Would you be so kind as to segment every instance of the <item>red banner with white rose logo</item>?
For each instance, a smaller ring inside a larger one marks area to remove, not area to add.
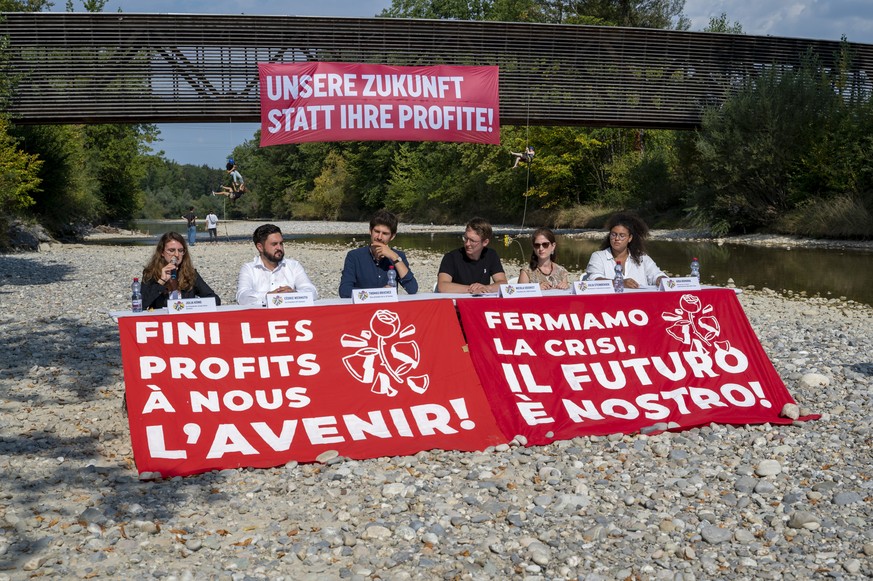
[[[694,292],[628,293],[617,295],[533,298],[512,300],[488,299],[458,301],[458,306],[473,361],[500,427],[508,438],[523,434],[531,445],[579,436],[637,432],[643,429],[682,429],[714,422],[728,424],[791,423],[779,415],[785,403],[795,403],[759,343],[733,290],[707,290]]]
[[[121,317],[119,324],[131,438],[137,470],[169,476],[192,474],[216,469],[277,466],[292,461],[313,461],[322,453],[332,451],[349,458],[407,455],[429,449],[478,450],[504,442],[467,353],[452,301],[436,300],[385,304],[277,309],[235,310],[174,316],[152,315]]]
[[[500,141],[498,66],[458,66],[448,65],[419,67],[333,62],[305,62],[301,63],[259,63],[261,118],[261,146],[318,141],[356,141],[379,140],[466,142],[498,145]]]

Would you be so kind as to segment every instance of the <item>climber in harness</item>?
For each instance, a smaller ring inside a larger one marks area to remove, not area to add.
[[[523,152],[510,152],[512,156],[516,157],[514,165],[511,167],[514,168],[518,166],[520,162],[529,163],[533,160],[535,154],[534,150],[531,146],[527,146]]]
[[[233,201],[241,197],[247,190],[243,178],[232,159],[229,159],[226,165],[226,169],[231,181],[231,186],[220,185],[221,191],[216,192],[214,190],[211,195],[221,195],[228,196]]]

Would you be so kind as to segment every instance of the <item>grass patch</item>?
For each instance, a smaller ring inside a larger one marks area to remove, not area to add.
[[[834,198],[811,200],[780,218],[774,225],[774,229],[781,233],[817,238],[835,238],[870,239],[873,235],[873,215],[860,199],[847,195],[841,195]]]

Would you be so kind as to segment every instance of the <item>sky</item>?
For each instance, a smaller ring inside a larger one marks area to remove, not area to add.
[[[844,34],[851,42],[873,44],[873,0],[686,0],[684,14],[691,20],[691,31],[700,31],[709,24],[709,19],[725,12],[730,23],[738,22],[746,34],[807,38],[839,41]],[[152,13],[186,13],[372,17],[391,5],[390,0],[121,0],[109,0],[104,8],[105,12]],[[160,124],[161,141],[153,145],[154,151],[163,151],[165,156],[178,162],[221,168],[235,147],[253,138],[258,127],[257,123],[202,123],[198,124]],[[54,0],[53,11],[64,11],[67,0]],[[74,9],[82,12],[81,1],[74,0]]]

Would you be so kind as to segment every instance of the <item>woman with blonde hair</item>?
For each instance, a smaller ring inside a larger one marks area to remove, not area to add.
[[[521,270],[518,280],[519,283],[539,283],[542,290],[559,289],[569,289],[569,279],[568,270],[554,262],[556,246],[556,239],[554,233],[549,228],[539,228],[531,235],[533,249],[530,260],[529,265]]]
[[[214,297],[217,305],[221,304],[220,298],[203,280],[195,269],[184,238],[176,232],[167,232],[161,236],[151,258],[143,270],[142,281],[143,310],[163,308],[167,306],[169,294],[178,289],[182,298],[203,298]]]

